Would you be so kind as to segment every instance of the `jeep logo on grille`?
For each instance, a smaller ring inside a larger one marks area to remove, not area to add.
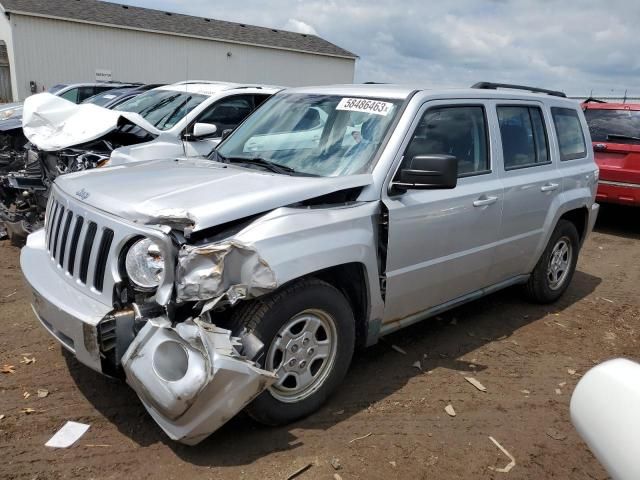
[[[84,188],[76,192],[76,195],[83,200],[86,200],[90,195],[89,191],[88,193]]]

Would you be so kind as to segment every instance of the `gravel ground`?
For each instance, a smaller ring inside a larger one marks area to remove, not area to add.
[[[640,209],[604,208],[595,231],[584,246],[574,280],[564,297],[551,307],[527,304],[516,288],[503,291],[387,337],[377,345],[357,354],[341,390],[314,416],[282,428],[260,427],[241,414],[197,447],[186,447],[167,440],[126,384],[103,378],[79,364],[59,347],[38,324],[31,311],[19,267],[19,249],[0,241],[0,366],[13,365],[16,373],[0,373],[0,479],[106,478],[239,478],[284,479],[300,468],[311,464],[299,479],[333,479],[336,472],[342,479],[431,478],[563,479],[608,478],[571,426],[568,411],[570,396],[581,375],[596,363],[617,356],[638,357],[638,332],[640,328]],[[92,425],[76,446],[67,450],[51,450],[43,444],[69,419]],[[492,471],[510,461],[488,438],[493,437],[516,458],[516,465],[508,474]],[[481,393],[463,377],[474,377],[487,388]],[[444,410],[450,403],[457,414],[451,418]],[[49,392],[45,398],[38,397],[38,389]],[[391,348],[398,345],[405,355]]]

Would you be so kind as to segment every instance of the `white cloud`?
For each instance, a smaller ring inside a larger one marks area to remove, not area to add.
[[[637,33],[637,21],[640,16],[640,2],[633,0],[459,0],[453,2],[429,2],[414,0],[271,0],[266,8],[264,0],[246,0],[240,4],[234,0],[217,0],[214,5],[208,0],[119,0],[142,6],[165,9],[214,18],[299,31],[309,27],[320,36],[360,56],[356,68],[356,81],[416,82],[435,87],[450,86],[468,86],[480,80],[532,84],[577,94],[622,92],[628,88],[630,94],[640,94],[640,37]]]
[[[310,25],[302,21],[295,19],[291,18],[287,20],[287,21],[283,28],[283,29],[303,34],[318,35],[315,29]]]

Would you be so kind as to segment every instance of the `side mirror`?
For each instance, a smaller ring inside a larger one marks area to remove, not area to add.
[[[193,133],[189,134],[185,136],[187,140],[198,140],[213,136],[217,133],[218,129],[216,125],[207,123],[196,123],[193,127]]]
[[[431,155],[421,155],[413,157],[407,166],[399,171],[396,179],[392,182],[392,186],[399,190],[418,189],[451,189],[456,187],[458,174],[458,162],[456,157],[451,155],[435,154]]]

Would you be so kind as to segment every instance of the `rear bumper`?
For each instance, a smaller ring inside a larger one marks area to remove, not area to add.
[[[640,184],[605,180],[599,180],[596,199],[600,202],[607,203],[611,203],[640,206]]]
[[[32,307],[35,314],[47,331],[78,358],[80,362],[101,373],[102,369],[98,342],[97,325],[113,308],[87,296],[64,281],[61,281],[59,273],[55,271],[46,248],[44,230],[40,230],[28,236],[26,246],[22,249],[20,261],[23,273],[32,293]]]

